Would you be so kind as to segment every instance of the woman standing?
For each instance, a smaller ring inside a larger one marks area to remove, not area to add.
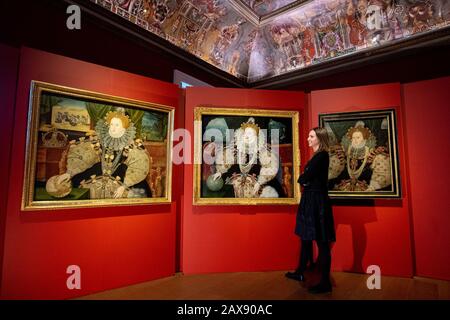
[[[309,288],[309,293],[322,293],[331,292],[332,288],[330,280],[331,256],[330,242],[336,241],[333,216],[329,198],[327,185],[328,179],[329,155],[328,156],[329,142],[327,132],[324,128],[316,127],[310,131],[307,141],[309,146],[313,149],[314,154],[307,164],[304,173],[300,175],[298,181],[304,188],[299,207],[295,232],[302,240],[300,259],[299,265],[295,272],[289,272],[285,275],[289,278],[301,281],[305,280],[303,273],[306,269],[307,262],[312,253],[312,241],[315,240],[319,250],[319,256],[318,258],[321,271],[321,279],[318,284]]]

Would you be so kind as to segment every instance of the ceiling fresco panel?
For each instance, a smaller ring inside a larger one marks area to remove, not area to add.
[[[253,82],[297,70],[342,56],[374,48],[416,35],[450,26],[450,1],[444,0],[423,1],[395,0],[322,0],[311,2],[284,16],[280,16],[271,23],[261,28],[259,37],[254,45],[255,51],[250,59],[248,81]]]
[[[257,14],[257,15],[262,16],[269,14],[279,9],[284,7],[297,1],[298,0],[240,0],[243,2]]]
[[[256,32],[246,19],[237,14],[229,5],[227,0],[193,0],[189,1],[171,0],[91,0],[106,9],[140,26],[209,63],[241,79],[247,79],[249,61],[254,37]]]
[[[400,40],[450,27],[450,1],[446,0],[316,0],[304,3],[297,8],[278,14],[269,22],[257,26],[251,23],[226,0],[91,0],[91,1],[155,34],[220,69],[248,82],[254,82],[267,79],[329,61],[341,56],[348,55],[397,42]],[[291,0],[241,0],[258,13],[258,8],[271,12],[297,1]]]

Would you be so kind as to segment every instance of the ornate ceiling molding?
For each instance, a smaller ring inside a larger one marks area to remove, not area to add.
[[[243,17],[246,19],[256,27],[262,27],[268,24],[277,18],[284,15],[288,14],[314,0],[298,0],[284,6],[264,15],[259,15],[242,0],[229,0],[230,5]]]
[[[260,21],[260,27],[264,26],[264,25],[268,24],[277,18],[281,16],[285,16],[303,6],[313,1],[314,0],[299,0],[278,9],[272,12],[265,15],[261,16]]]
[[[260,24],[260,16],[253,11],[249,6],[242,1],[240,0],[229,0],[230,5],[243,17],[251,23],[257,28]]]

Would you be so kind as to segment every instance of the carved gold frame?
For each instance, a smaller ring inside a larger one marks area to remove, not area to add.
[[[301,198],[300,188],[296,180],[299,175],[300,163],[299,134],[299,112],[287,110],[272,110],[254,109],[248,108],[244,109],[213,107],[200,106],[195,108],[194,113],[194,155],[193,204],[196,205],[297,205]],[[290,198],[207,198],[201,197],[201,174],[202,152],[202,115],[233,116],[243,116],[291,118],[292,128],[292,133],[293,155],[292,164],[293,170],[292,174],[293,180],[293,187],[294,195]]]
[[[109,95],[78,89],[37,81],[32,81],[31,84],[27,127],[26,147],[26,161],[24,173],[22,200],[21,208],[23,211],[44,210],[95,207],[120,206],[128,206],[171,203],[172,177],[172,151],[174,120],[174,108],[169,106]],[[33,200],[34,196],[35,182],[38,139],[38,132],[41,96],[43,92],[59,94],[76,99],[78,98],[94,100],[103,103],[119,104],[126,107],[131,107],[168,113],[167,151],[166,174],[165,196],[157,198],[104,199],[69,200],[41,201]]]
[[[356,121],[360,120],[378,118],[386,118],[388,123],[388,138],[390,150],[391,173],[393,186],[392,185],[393,191],[343,191],[329,190],[329,194],[330,198],[341,199],[347,199],[351,198],[356,199],[394,198],[402,198],[401,185],[401,181],[399,175],[399,167],[398,150],[397,133],[396,114],[395,109],[385,109],[383,110],[374,110],[355,112],[349,112],[326,114],[319,114],[319,123],[321,127],[324,127],[326,122],[337,121],[345,121],[352,120]]]

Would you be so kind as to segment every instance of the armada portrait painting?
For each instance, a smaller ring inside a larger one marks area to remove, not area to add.
[[[401,194],[398,164],[398,154],[395,109],[373,111],[329,114],[319,114],[319,125],[326,128],[330,141],[330,162],[328,180],[329,196],[336,198],[400,198]]]
[[[298,123],[299,119],[298,112],[292,111],[249,109],[245,110],[239,109],[211,107],[196,107],[195,112],[195,139],[194,146],[195,150],[194,179],[194,203],[199,205],[206,204],[240,204],[244,205],[265,204],[298,204],[300,192],[296,179],[299,173]]]
[[[39,210],[43,209],[168,203],[171,198],[171,165],[172,159],[173,107],[117,97],[40,82],[33,81],[31,87],[27,139],[27,159],[25,171],[22,210]]]

